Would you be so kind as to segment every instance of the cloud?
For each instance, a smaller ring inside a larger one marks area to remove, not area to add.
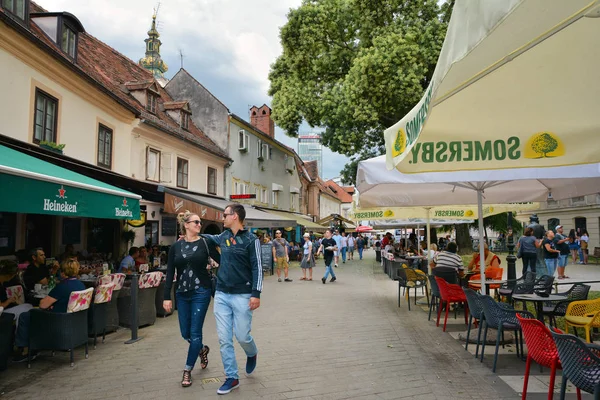
[[[277,1],[259,0],[161,0],[157,19],[161,42],[161,55],[170,68],[165,77],[172,77],[181,66],[180,50],[184,53],[183,64],[186,69],[236,114],[243,118],[248,118],[249,108],[253,105],[270,104],[271,100],[267,93],[269,85],[268,76],[270,66],[281,53],[278,30],[286,23],[288,10],[299,7],[302,0],[281,0]],[[37,0],[38,4],[50,11],[67,11],[75,15],[82,23],[86,31],[137,62],[144,54],[144,40],[151,25],[151,19],[156,3],[140,0]],[[329,178],[337,176],[348,159],[324,147],[323,176]],[[297,150],[297,140],[287,137],[279,128],[276,138]]]

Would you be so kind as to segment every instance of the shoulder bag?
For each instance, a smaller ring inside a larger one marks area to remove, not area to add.
[[[207,252],[208,260],[207,268],[209,272],[211,279],[211,291],[212,297],[215,297],[216,291],[217,282],[217,278],[212,266],[216,264],[212,258],[210,256],[210,252],[206,241],[205,238],[201,238],[205,246]]]

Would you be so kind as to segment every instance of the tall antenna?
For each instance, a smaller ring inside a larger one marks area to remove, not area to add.
[[[179,51],[180,61],[180,68],[183,69],[184,65],[184,57],[185,57],[182,49],[180,47]]]

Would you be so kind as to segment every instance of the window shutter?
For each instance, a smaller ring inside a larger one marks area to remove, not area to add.
[[[172,181],[172,157],[171,153],[161,153],[160,174],[160,182],[171,183]]]

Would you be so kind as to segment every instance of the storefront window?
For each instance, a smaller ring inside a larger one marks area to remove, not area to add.
[[[145,245],[148,246],[159,245],[159,221],[147,221],[145,227]]]
[[[5,256],[14,254],[15,250],[16,226],[16,214],[14,213],[2,212],[4,213],[0,213],[0,256]]]

